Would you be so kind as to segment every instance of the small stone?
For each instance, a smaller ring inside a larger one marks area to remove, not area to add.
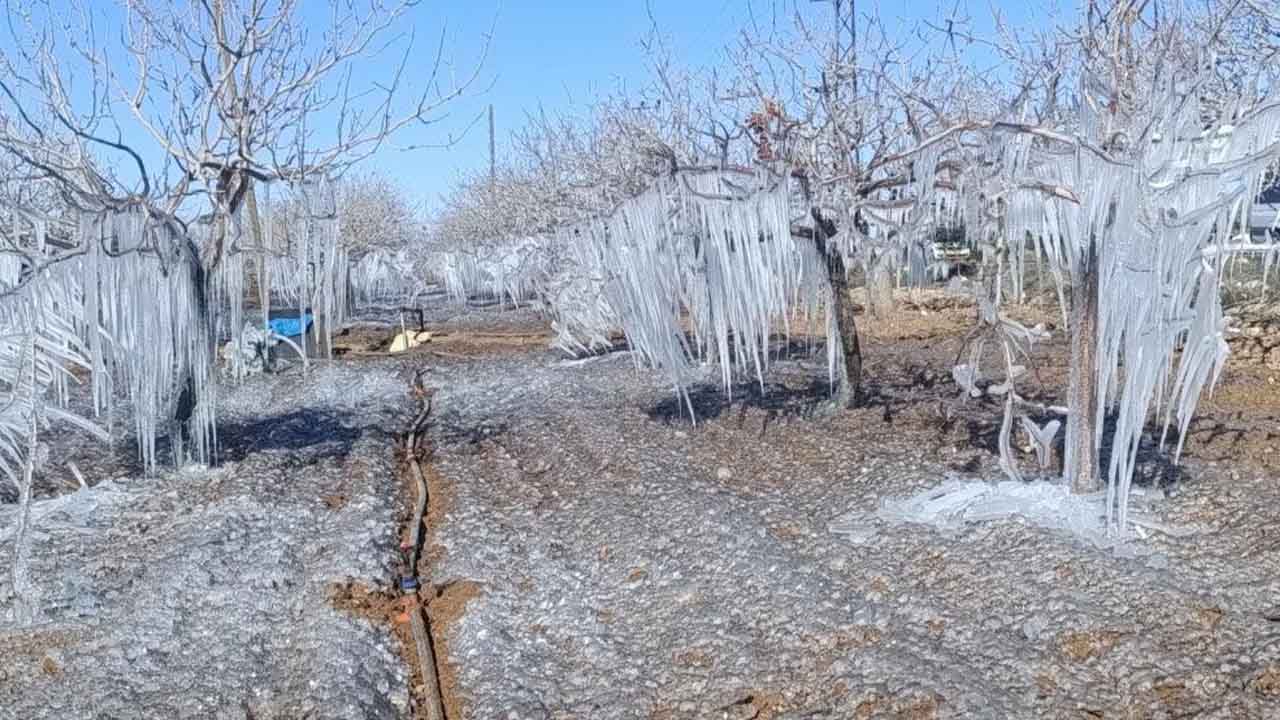
[[[732,478],[732,472],[726,467],[719,467],[716,472],[716,478],[722,481],[726,481]]]
[[[1022,624],[1022,634],[1028,640],[1033,641],[1038,640],[1043,633],[1048,627],[1049,624],[1047,619],[1040,615],[1034,615]]]

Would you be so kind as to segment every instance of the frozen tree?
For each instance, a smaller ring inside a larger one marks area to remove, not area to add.
[[[301,4],[291,0],[218,0],[190,3],[123,2],[113,6],[58,6],[35,1],[10,3],[9,46],[0,53],[0,148],[25,174],[51,187],[66,221],[81,224],[71,246],[53,257],[101,258],[109,264],[126,255],[160,268],[163,278],[188,277],[193,287],[185,293],[199,333],[207,336],[217,327],[221,301],[231,302],[231,315],[238,318],[246,266],[256,264],[260,286],[271,276],[291,278],[304,310],[321,287],[325,309],[332,312],[347,284],[338,251],[311,252],[336,236],[332,183],[350,167],[386,144],[399,129],[436,122],[446,103],[462,92],[475,74],[456,79],[447,71],[442,42],[412,88],[403,79],[411,45],[396,43],[398,27],[413,9],[413,2],[332,3],[324,32],[317,35]],[[279,185],[294,209],[297,231],[288,258],[273,251],[257,210],[254,183]],[[206,382],[209,351],[191,349],[191,362],[170,387],[154,390],[162,397],[178,397],[178,408],[212,407],[212,383]],[[347,71],[357,63],[399,50],[404,50],[386,78],[353,84]],[[86,294],[88,324],[104,319],[105,293],[130,289],[111,285]],[[95,30],[101,24],[122,26],[123,47],[109,42]],[[211,446],[212,411],[201,413],[200,447]],[[171,303],[153,302],[127,306],[127,313],[155,313]],[[165,377],[138,367],[138,376]],[[168,327],[148,317],[145,327]]]
[[[1079,28],[1065,34],[1054,83],[1038,113],[1022,97],[1001,120],[955,124],[938,140],[967,172],[957,179],[967,206],[966,228],[1009,245],[1031,238],[1047,260],[1057,282],[1070,341],[1070,375],[1064,408],[1035,407],[1017,395],[1019,358],[1035,335],[1002,316],[1000,280],[983,299],[982,320],[1002,344],[1006,379],[984,391],[1004,396],[1005,420],[1001,432],[1002,465],[1012,477],[1019,476],[1006,439],[1016,413],[1066,414],[1064,476],[1077,494],[1107,489],[1106,518],[1120,532],[1128,525],[1128,495],[1144,430],[1154,416],[1184,435],[1199,396],[1215,380],[1227,355],[1219,287],[1226,259],[1235,253],[1276,253],[1275,245],[1252,243],[1247,230],[1248,210],[1280,153],[1280,103],[1257,67],[1237,66],[1228,80],[1215,60],[1227,37],[1222,31],[1253,6],[1214,7],[1204,16],[1161,4],[1122,2],[1088,5]],[[957,379],[972,392],[978,392],[976,363],[957,367]],[[1042,427],[1022,418],[1044,450],[1052,438],[1055,420]],[[1103,466],[1103,447],[1111,450]]]
[[[788,324],[794,311],[824,314],[832,374],[840,406],[855,402],[861,385],[861,352],[849,289],[851,271],[858,265],[877,278],[907,266],[923,276],[937,218],[944,215],[947,167],[938,162],[940,148],[926,142],[928,131],[977,111],[964,77],[950,79],[947,73],[902,74],[906,56],[873,17],[859,22],[868,29],[855,44],[810,32],[811,17],[800,13],[773,29],[753,27],[733,54],[729,71],[681,72],[667,59],[658,33],[649,40],[655,81],[639,93],[616,95],[595,104],[584,118],[536,114],[514,143],[518,160],[495,181],[479,177],[460,185],[437,236],[487,259],[503,256],[491,244],[534,249],[555,267],[547,298],[566,347],[599,345],[608,334],[599,324],[626,318],[642,303],[662,302],[700,319],[718,318],[695,344],[640,353],[677,371],[709,348],[726,348],[730,335],[767,343],[762,317],[752,316],[750,328],[723,323],[740,309],[722,305],[734,296],[717,292],[695,297],[689,285],[716,273],[707,217],[782,201],[788,214],[785,233],[771,215],[764,243],[770,245],[769,263],[727,261],[714,281],[738,289],[788,288],[789,296],[749,298],[754,308],[769,308],[770,322]],[[645,275],[620,272],[617,242],[629,239],[657,254],[671,277],[652,286],[610,291],[617,283],[642,282]],[[626,217],[640,198],[650,198],[649,210],[666,207],[672,218],[657,234],[637,235]],[[626,335],[668,341],[676,326],[653,326]],[[459,278],[494,279],[500,272],[457,272]],[[744,237],[733,240],[726,252],[742,258]],[[654,322],[668,322],[649,312],[640,314]],[[767,346],[753,352],[767,357]]]
[[[405,300],[423,289],[428,269],[427,246],[427,226],[423,208],[412,200],[403,186],[380,172],[362,172],[345,176],[337,187],[338,239],[350,262],[350,289],[353,302],[366,304],[391,298]]]
[[[425,233],[423,209],[412,200],[404,187],[381,172],[369,171],[345,176],[337,190],[338,210],[341,218],[339,230],[343,246],[355,257],[372,252],[394,253],[423,241]]]
[[[553,207],[549,187],[539,182],[544,179],[530,172],[502,166],[493,177],[478,175],[462,180],[445,200],[444,207],[433,220],[428,235],[427,265],[432,273],[442,281],[449,296],[461,303],[477,296],[515,305],[530,301],[537,293],[538,284],[547,271],[547,247],[545,232],[553,226],[547,218]]]
[[[167,433],[176,458],[212,459],[216,447],[213,348],[216,328],[241,314],[247,265],[276,263],[275,276],[304,310],[311,305],[332,319],[345,307],[346,267],[339,243],[333,184],[347,169],[385,145],[399,130],[435,123],[447,102],[463,92],[474,73],[455,78],[446,68],[443,38],[411,89],[403,77],[411,46],[396,40],[415,2],[331,2],[323,15],[329,26],[316,33],[315,14],[296,0],[215,0],[177,3],[124,0],[113,5],[9,0],[0,57],[0,331],[0,391],[6,398],[0,418],[0,470],[16,485],[22,505],[12,570],[21,608],[33,608],[25,571],[26,526],[39,430],[52,421],[66,421],[92,431],[96,424],[63,411],[70,365],[89,371],[94,410],[108,418],[118,395],[126,396],[141,459],[149,470],[157,463],[157,438]],[[256,189],[274,186],[289,200],[296,252],[282,262],[256,208]],[[355,82],[351,71],[357,63],[398,48],[404,53],[386,78]],[[122,45],[98,29],[121,27]]]
[[[892,277],[905,271],[916,282],[926,277],[935,233],[961,221],[954,200],[957,171],[932,137],[954,124],[987,117],[999,97],[978,74],[916,42],[904,42],[875,14],[854,15],[852,4],[833,3],[826,7],[782,5],[769,22],[754,21],[730,55],[733,68],[725,90],[751,149],[754,163],[795,180],[798,197],[794,198],[793,237],[811,242],[825,262],[829,344],[833,344],[839,406],[858,401],[862,360],[855,313],[849,293],[854,269],[862,269],[872,313],[885,314],[892,305]]]

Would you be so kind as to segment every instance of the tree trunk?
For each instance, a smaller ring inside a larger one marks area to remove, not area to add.
[[[893,295],[894,287],[893,276],[886,263],[878,261],[870,263],[866,280],[868,300],[868,309],[871,315],[879,319],[883,319],[889,316],[894,307],[894,300]]]
[[[17,520],[14,536],[11,575],[12,590],[14,598],[13,620],[18,628],[32,625],[41,619],[38,588],[30,576],[31,536],[31,511],[34,455],[36,444],[33,426],[29,452],[24,464],[22,482],[19,489]]]
[[[250,231],[252,238],[253,246],[264,252],[264,256],[266,251],[259,210],[256,198],[255,184],[252,178],[246,177],[245,181],[248,185],[245,192],[244,202]]]
[[[1097,378],[1098,355],[1099,275],[1096,245],[1091,242],[1080,277],[1071,297],[1071,333],[1070,375],[1067,403],[1070,413],[1068,417],[1064,459],[1064,477],[1075,494],[1096,493],[1102,486],[1099,463],[1098,433],[1097,422],[1100,399]]]
[[[831,294],[830,300],[829,321],[835,324],[835,334],[839,336],[841,357],[837,367],[839,384],[836,395],[837,405],[842,408],[853,407],[861,401],[862,359],[855,315],[849,295],[847,273],[842,257],[836,252],[826,254],[829,285]]]
[[[254,285],[245,288],[247,292],[258,297],[263,315],[263,325],[268,322],[270,309],[269,284],[266,280],[267,267],[266,269],[267,257],[271,248],[267,248],[262,227],[262,221],[256,197],[256,184],[250,178],[244,201],[249,228],[252,238],[252,247],[256,248],[256,257],[254,267]]]
[[[810,214],[814,222],[812,230],[801,235],[812,240],[819,256],[825,259],[830,296],[828,300],[828,337],[837,336],[839,341],[835,380],[838,384],[835,397],[836,405],[842,409],[857,405],[861,400],[862,357],[857,330],[857,323],[849,293],[847,270],[842,256],[833,248],[828,248],[827,239],[834,236],[837,231],[836,224],[816,207],[810,207]]]

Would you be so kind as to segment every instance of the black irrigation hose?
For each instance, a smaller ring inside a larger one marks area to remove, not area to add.
[[[429,720],[446,720],[440,686],[436,660],[431,641],[428,619],[418,597],[419,584],[418,571],[423,522],[428,502],[428,486],[418,458],[418,442],[424,430],[432,409],[431,397],[434,391],[426,389],[421,382],[423,372],[419,371],[413,380],[413,392],[421,407],[411,426],[405,445],[406,455],[414,476],[417,492],[417,499],[410,533],[408,566],[399,584],[406,599],[406,609],[415,643],[420,672],[426,691],[425,717]]]
[[[418,441],[424,430],[432,409],[431,394],[421,385],[421,372],[415,376],[413,393],[422,406],[414,420],[406,441],[406,452],[417,487],[417,498],[410,538],[410,556],[407,577],[416,579],[418,562],[420,551],[423,520],[428,500],[428,489],[424,475],[418,460]]]

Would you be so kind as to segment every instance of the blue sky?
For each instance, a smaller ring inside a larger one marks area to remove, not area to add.
[[[524,124],[526,114],[537,110],[581,112],[592,100],[624,84],[635,88],[648,82],[650,73],[641,43],[651,32],[650,11],[658,24],[668,51],[680,66],[692,70],[716,65],[724,49],[747,23],[751,7],[758,17],[767,17],[772,8],[804,4],[817,18],[830,12],[828,4],[802,0],[424,0],[401,30],[414,38],[407,81],[421,89],[442,32],[446,33],[446,57],[460,76],[470,73],[490,31],[492,36],[480,76],[469,95],[449,105],[447,117],[435,126],[409,128],[395,139],[397,145],[436,145],[469,132],[450,147],[407,151],[387,149],[366,161],[365,169],[379,169],[405,185],[410,195],[433,207],[462,172],[484,170],[488,162],[487,126],[481,116],[490,103],[495,107],[499,155],[510,133]],[[990,32],[993,7],[1006,14],[1014,24],[1043,23],[1043,13],[1015,0],[914,0],[877,7],[869,0],[858,0],[859,13],[878,13],[888,27],[906,30],[926,17],[972,16],[972,30],[981,36]],[[387,52],[358,64],[352,86],[386,81],[400,60],[400,52]],[[98,29],[111,54],[123,65],[128,62],[118,45],[119,9],[105,3],[94,8],[101,13]],[[303,8],[315,8],[317,29],[324,25],[326,2],[303,3]],[[143,139],[139,129],[126,126],[125,137]],[[147,157],[149,165],[158,165],[158,159]]]
[[[482,37],[493,25],[493,36],[478,91],[451,106],[449,119],[436,127],[412,131],[405,139],[424,143],[459,133],[492,103],[495,109],[499,155],[509,133],[524,124],[526,113],[536,111],[540,105],[549,111],[584,107],[592,98],[607,93],[621,83],[639,85],[649,76],[641,43],[651,27],[645,0],[548,0],[473,0],[431,3],[418,10],[417,44],[429,33],[435,38],[446,21],[455,59],[461,65],[478,52]],[[743,23],[746,4],[744,0],[650,0],[652,10],[670,44],[670,49],[688,66],[709,64]],[[483,118],[453,148],[381,153],[369,163],[401,179],[414,193],[430,204],[444,192],[460,172],[488,167],[487,126]]]
[[[651,30],[650,9],[672,54],[686,68],[711,66],[748,20],[748,0],[580,0],[453,0],[426,3],[417,10],[417,42],[422,45],[424,37],[437,37],[446,22],[454,56],[461,65],[477,53],[481,40],[492,24],[493,36],[482,78],[483,90],[453,105],[449,120],[431,129],[416,130],[408,136],[415,142],[426,142],[460,132],[492,102],[495,108],[499,156],[508,134],[524,123],[525,114],[542,106],[551,111],[579,107],[620,84],[641,85],[649,76],[641,43]],[[461,171],[482,170],[488,166],[487,127],[483,119],[451,148],[381,154],[369,163],[399,178],[414,194],[433,206]],[[945,17],[953,13],[972,18],[972,29],[980,34],[990,32],[993,8],[1015,24],[1034,22],[1036,14],[1025,1],[947,0],[907,0],[899,6],[889,2],[879,7],[880,16],[889,26],[912,27],[922,18]],[[767,13],[774,0],[752,0],[756,13]],[[859,13],[875,12],[872,2],[860,0]],[[813,12],[830,12],[817,4]],[[789,4],[797,0],[777,0]]]

